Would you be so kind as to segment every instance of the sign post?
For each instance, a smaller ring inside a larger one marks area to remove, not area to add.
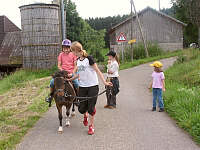
[[[117,38],[117,39],[118,44],[121,44],[122,50],[122,62],[124,62],[124,44],[123,43],[127,41],[127,40],[125,35],[122,31]]]

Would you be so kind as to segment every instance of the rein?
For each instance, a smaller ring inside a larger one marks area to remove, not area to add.
[[[88,101],[93,98],[95,98],[103,94],[108,90],[110,89],[106,89],[100,93],[94,96],[88,97],[87,96],[85,97],[74,96],[67,93],[69,92],[65,89],[57,89],[56,92],[60,92],[64,91],[64,97],[66,98],[70,97],[69,98],[77,99],[81,100],[79,99],[85,99],[85,100],[76,102],[72,102],[75,104],[80,104],[82,102]],[[66,82],[69,82],[65,80],[64,84],[65,83],[66,85]]]
[[[79,104],[78,105],[83,102],[88,101],[93,98],[95,98],[101,95],[107,91],[107,89],[98,94],[94,96],[88,97],[81,97],[77,96],[69,95],[66,93],[65,92],[65,97],[71,97],[75,99],[84,99],[86,100],[76,102],[72,102],[75,104]]]

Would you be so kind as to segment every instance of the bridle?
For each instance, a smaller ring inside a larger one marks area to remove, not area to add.
[[[56,96],[58,94],[56,93],[63,92],[64,92],[64,96],[61,96],[66,98],[67,96],[65,95],[69,95],[69,91],[67,90],[65,85],[69,83],[70,81],[67,80],[63,77],[56,77],[53,79],[59,78],[63,80],[64,80],[64,89],[56,89],[55,92]],[[74,97],[72,101],[75,99]],[[54,80],[54,82],[55,82],[55,81]],[[74,90],[74,89],[73,88],[73,90]]]

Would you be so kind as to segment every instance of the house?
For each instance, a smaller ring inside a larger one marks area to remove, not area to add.
[[[174,18],[163,13],[153,9],[149,7],[145,8],[145,9],[138,13],[138,15],[141,25],[144,37],[147,42],[151,42],[156,43],[164,50],[173,50],[182,49],[183,47],[183,28],[187,25]],[[126,20],[112,27],[109,34],[110,34],[110,47],[112,50],[119,51],[124,47],[129,46],[128,41],[131,40],[131,21],[133,21],[132,35],[133,39],[136,39],[136,43],[142,42],[142,38],[140,32],[136,16],[132,16],[134,18],[130,17]],[[117,40],[122,32],[124,36],[126,41],[121,43],[116,41]]]
[[[20,29],[5,16],[0,16],[0,66],[21,65],[22,65],[22,56],[21,39],[21,29]]]

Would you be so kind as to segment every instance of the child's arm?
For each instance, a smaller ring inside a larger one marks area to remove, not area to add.
[[[97,73],[104,84],[104,85],[108,86],[112,86],[112,83],[110,82],[106,82],[102,73],[99,69],[96,63],[95,62],[92,66],[93,68]]]
[[[61,61],[58,61],[58,69],[62,71]]]
[[[75,66],[73,72],[73,74],[77,74],[76,73],[78,69],[77,66]]]
[[[150,90],[152,87],[153,81],[151,81],[149,87]]]
[[[108,69],[108,74],[112,74],[117,71],[119,70],[119,66],[118,65],[114,63],[115,64],[111,65],[113,66]]]
[[[80,77],[79,76],[78,74],[73,74],[75,75],[71,78],[66,80],[71,81],[72,81]]]
[[[162,90],[165,91],[166,90],[165,87],[165,82],[166,81],[162,80],[162,84],[163,86]]]
[[[71,73],[70,78],[69,80],[68,78],[68,81],[72,81],[80,77],[78,76],[80,75],[76,74],[78,68],[76,67],[78,66],[75,66],[73,72],[73,78]],[[72,78],[71,79],[71,77],[72,77]]]

